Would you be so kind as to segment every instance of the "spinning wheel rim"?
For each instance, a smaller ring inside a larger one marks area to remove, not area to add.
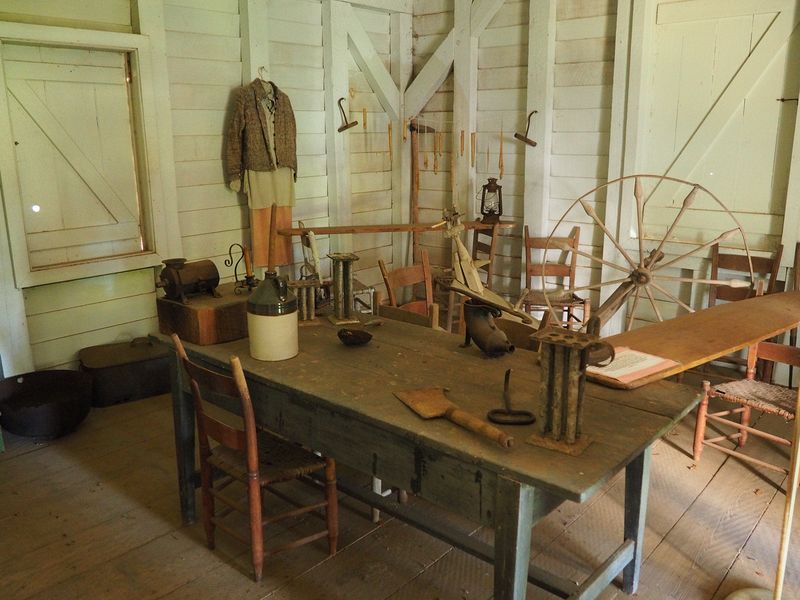
[[[738,218],[716,195],[703,185],[671,176],[646,173],[639,173],[619,177],[608,181],[589,190],[574,200],[556,222],[546,240],[543,251],[543,262],[547,263],[547,252],[558,248],[551,245],[556,232],[574,208],[579,204],[592,219],[591,226],[600,228],[603,233],[604,246],[606,237],[629,264],[628,268],[578,250],[579,254],[608,267],[626,272],[630,271],[628,277],[608,282],[601,281],[597,284],[577,288],[570,281],[573,291],[598,289],[606,285],[619,285],[614,294],[630,282],[619,304],[601,325],[611,319],[621,307],[627,306],[630,295],[636,293],[627,326],[623,329],[630,329],[640,296],[640,290],[644,289],[659,321],[663,321],[650,288],[655,288],[689,313],[694,310],[653,281],[655,272],[729,239],[733,233],[738,232],[748,264],[751,290],[755,284],[755,277],[750,249],[745,232]],[[663,264],[656,266],[663,257],[662,249],[685,211],[690,208],[695,195],[700,192],[706,194],[732,220],[736,227],[705,243],[690,243],[697,246],[694,250],[674,258]],[[639,262],[633,260],[622,243],[606,227],[604,219],[600,218],[595,211],[584,203],[586,199],[613,185],[620,185],[620,198],[622,192],[623,182],[635,180],[636,237],[639,247]],[[691,187],[691,191],[686,196],[678,213],[659,242],[657,248],[649,252],[650,262],[644,257],[643,212],[647,201],[642,202],[637,194],[641,194],[640,183],[644,179],[654,179],[658,181],[650,192],[648,200],[663,181]],[[540,278],[543,295],[547,306],[546,313],[558,323],[562,322],[548,297],[546,276],[543,269]],[[711,279],[676,278],[681,281],[711,284]],[[581,328],[586,328],[585,322]]]

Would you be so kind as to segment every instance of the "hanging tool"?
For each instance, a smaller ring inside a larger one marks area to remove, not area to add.
[[[342,125],[337,129],[338,132],[342,132],[346,130],[356,126],[359,122],[357,121],[348,122],[348,120],[344,109],[342,106],[342,102],[346,99],[343,97],[338,100],[338,104],[341,116],[342,121]]]
[[[530,123],[532,115],[537,113],[538,111],[534,110],[529,113],[528,117],[526,130],[524,135],[519,133],[518,132],[514,134],[514,137],[519,140],[532,147],[536,147],[537,143],[528,137],[529,132],[530,128]]]
[[[394,392],[395,396],[423,419],[430,419],[444,417],[468,430],[494,441],[504,448],[511,448],[513,444],[513,437],[509,436],[503,432],[467,412],[460,409],[445,396],[445,389],[436,387]]]
[[[511,398],[509,390],[510,375],[513,369],[507,369],[505,373],[503,394],[504,408],[490,410],[487,414],[487,419],[495,423],[510,425],[523,425],[530,424],[535,422],[535,418],[532,412],[523,410],[514,410],[511,406]]]

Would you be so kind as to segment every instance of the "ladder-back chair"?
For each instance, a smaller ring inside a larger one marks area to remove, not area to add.
[[[388,298],[385,304],[381,303],[378,307],[378,314],[385,317],[403,320],[436,328],[439,321],[439,306],[434,301],[432,277],[428,253],[422,248],[421,253],[421,263],[406,267],[402,267],[389,271],[382,259],[378,261],[379,268],[383,277]],[[424,298],[413,298],[408,302],[401,304],[399,299],[402,288],[409,286],[418,286],[420,283],[424,289]],[[423,317],[418,319],[402,313],[406,312]]]
[[[559,278],[561,282],[558,290],[549,290],[547,296],[556,314],[561,311],[567,324],[578,320],[574,313],[575,309],[581,309],[581,320],[585,323],[590,318],[590,301],[579,296],[571,291],[575,284],[578,250],[580,238],[580,228],[575,226],[567,237],[555,237],[549,238],[530,236],[527,224],[524,228],[524,241],[526,272],[526,284],[528,291],[523,302],[526,312],[547,311],[547,303],[543,291],[534,288],[540,286],[542,275],[546,278]],[[544,251],[545,247],[550,251],[559,249],[566,254],[563,262],[554,262],[545,260],[545,262],[534,262],[534,251]]]
[[[493,267],[500,227],[496,223],[490,229],[474,229],[471,257],[473,262],[480,261],[485,261],[478,269],[484,271],[486,274],[484,285],[487,289],[492,289],[494,269]]]
[[[735,452],[719,443],[725,440],[735,441],[740,448],[744,446],[749,435],[754,435],[782,445],[791,446],[794,442],[751,427],[751,410],[756,409],[768,414],[777,415],[789,421],[795,419],[798,390],[756,380],[756,364],[758,360],[783,363],[796,367],[800,366],[800,349],[773,342],[765,341],[752,346],[748,349],[746,378],[712,386],[707,380],[703,382],[704,396],[698,408],[693,447],[694,460],[699,461],[704,446],[708,446],[759,466],[784,473],[788,472],[786,467],[771,464],[749,456],[742,452]],[[735,433],[727,433],[711,438],[704,437],[708,420],[735,429]],[[736,408],[709,413],[709,401],[715,397],[740,406]],[[739,422],[728,418],[739,414]]]
[[[338,512],[335,464],[333,459],[318,456],[310,451],[268,432],[256,428],[253,407],[239,357],[231,356],[232,377],[214,372],[190,361],[178,336],[172,333],[173,342],[190,382],[197,423],[204,527],[209,549],[215,548],[215,529],[219,528],[250,547],[255,581],[261,580],[265,553],[263,533],[264,526],[286,518],[325,511],[326,529],[268,551],[269,555],[327,537],[329,554],[336,554],[338,531]],[[275,484],[302,478],[318,487],[308,476],[320,470],[324,475],[324,500],[309,505],[297,502],[283,491],[276,489]],[[227,397],[241,407],[243,428],[237,428],[209,414],[204,407],[204,397]],[[289,511],[263,516],[262,491],[267,491],[297,507]],[[231,527],[223,518],[235,510],[249,517],[249,539]],[[243,484],[247,491],[247,502],[242,502],[226,489],[235,482]],[[225,476],[215,482],[213,470],[222,472]],[[219,512],[215,510],[217,501],[225,505]],[[211,440],[218,444],[212,447]]]

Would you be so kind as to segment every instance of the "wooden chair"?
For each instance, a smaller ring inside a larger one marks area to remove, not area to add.
[[[703,381],[704,397],[699,406],[695,429],[693,449],[694,460],[699,461],[704,446],[712,447],[741,459],[771,470],[787,473],[787,468],[771,464],[721,446],[719,442],[726,440],[737,441],[739,448],[744,447],[749,434],[757,436],[782,445],[791,446],[793,442],[775,435],[760,431],[750,426],[752,409],[780,416],[788,421],[795,419],[798,390],[755,380],[756,364],[759,359],[768,361],[785,363],[796,367],[800,365],[800,349],[768,341],[751,346],[748,350],[746,378],[712,386],[708,381]],[[733,428],[736,432],[706,439],[705,432],[708,420]],[[713,398],[718,398],[740,406],[737,408],[708,413],[709,401]],[[726,418],[737,414],[741,416],[739,422]]]
[[[266,431],[256,429],[252,403],[239,359],[235,355],[230,358],[232,377],[209,370],[190,361],[178,336],[173,333],[172,338],[190,382],[197,422],[204,525],[208,547],[213,550],[215,546],[215,529],[219,528],[244,543],[250,543],[255,580],[260,582],[264,558],[263,527],[279,520],[325,509],[326,529],[271,550],[269,555],[327,537],[330,556],[336,553],[338,533],[338,512],[335,465],[334,460],[322,457]],[[304,506],[273,486],[278,483],[303,478],[310,483],[309,474],[324,471],[324,500]],[[208,414],[203,406],[205,393],[219,397],[227,397],[241,406],[243,429],[236,428]],[[262,516],[262,489],[298,507],[276,515]],[[249,516],[250,540],[221,520],[234,510]],[[246,486],[248,500],[245,504],[224,490],[236,480]],[[212,473],[217,470],[226,476],[215,482]],[[216,500],[227,505],[215,513]],[[218,445],[212,447],[209,440],[214,440]]]
[[[483,285],[488,289],[492,289],[493,271],[493,267],[499,232],[499,227],[496,223],[491,229],[473,229],[473,240],[471,257],[473,261],[489,261],[478,268],[486,273],[486,279]]]
[[[766,280],[761,288],[757,284],[749,288],[735,288],[723,285],[709,285],[708,307],[714,306],[718,300],[725,301],[737,301],[763,294],[769,294],[780,290],[777,277],[782,255],[783,246],[779,245],[771,257],[763,257],[755,256],[751,257],[753,274],[757,276],[761,276]],[[750,272],[746,255],[740,254],[720,253],[717,245],[713,245],[711,253],[710,279],[719,279],[721,270],[745,276],[749,278]],[[718,358],[715,362],[722,362],[742,367],[747,363],[747,359],[736,355],[729,355]],[[772,366],[761,363],[758,369],[758,378],[770,380],[772,375]]]
[[[574,227],[568,237],[552,237],[549,241],[547,237],[530,237],[527,224],[524,229],[524,237],[526,272],[526,286],[529,291],[522,304],[527,312],[543,310],[547,312],[547,304],[543,291],[533,289],[541,283],[541,276],[561,278],[560,293],[548,292],[548,299],[556,312],[561,311],[567,324],[571,321],[579,321],[574,314],[576,307],[582,311],[582,321],[586,322],[590,315],[590,306],[589,299],[584,299],[569,290],[574,287],[577,263],[577,252],[579,245],[580,227]],[[566,254],[564,262],[548,262],[540,263],[534,262],[533,251],[544,250],[546,246],[550,251],[561,247]]]
[[[439,306],[434,301],[431,269],[427,250],[421,249],[421,263],[388,271],[383,261],[379,259],[378,263],[386,288],[388,299],[386,303],[379,303],[378,310],[378,315],[438,329],[439,319]],[[398,292],[402,287],[423,284],[425,297],[421,299],[412,298],[409,302],[400,305]]]

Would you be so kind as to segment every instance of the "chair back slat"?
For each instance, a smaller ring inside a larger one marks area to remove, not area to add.
[[[794,367],[800,367],[800,348],[795,347],[768,341],[758,343],[756,352],[759,359],[791,365]]]
[[[423,283],[425,291],[425,300],[428,306],[433,305],[433,289],[432,276],[428,254],[426,250],[422,248],[421,253],[421,264],[414,265],[406,267],[402,267],[389,271],[382,260],[378,261],[379,268],[383,277],[387,291],[389,306],[399,306],[397,290],[403,287]]]
[[[717,244],[711,249],[711,260],[710,279],[720,279],[719,271],[730,271],[744,274],[749,278],[750,268],[747,256],[742,254],[720,253]],[[765,293],[769,294],[778,290],[778,282],[777,278],[783,249],[783,245],[779,245],[771,257],[751,256],[753,274],[766,277],[766,284]],[[714,306],[717,300],[732,301],[740,301],[757,295],[754,288],[735,288],[723,285],[710,285],[708,306]]]
[[[527,283],[528,289],[535,289],[533,277],[558,277],[563,279],[564,288],[568,289],[574,286],[577,263],[577,250],[579,246],[580,236],[580,227],[574,227],[568,237],[533,237],[529,235],[529,229],[527,224],[524,228],[525,255]],[[546,260],[542,263],[533,262],[532,250],[542,250],[546,248],[552,250],[559,248],[567,248],[562,251],[563,262],[555,262]]]

